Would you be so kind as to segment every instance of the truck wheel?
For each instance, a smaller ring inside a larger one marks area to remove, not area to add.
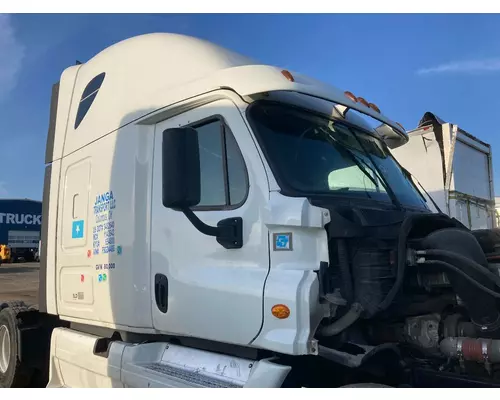
[[[30,382],[31,372],[19,361],[19,335],[17,319],[14,311],[8,307],[0,310],[0,387],[6,388],[17,387],[28,387]]]
[[[341,388],[392,388],[391,386],[383,385],[384,384],[370,383],[358,383],[356,384],[352,384],[341,386]]]

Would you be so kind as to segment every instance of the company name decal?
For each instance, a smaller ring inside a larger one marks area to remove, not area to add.
[[[24,214],[4,213],[0,213],[0,224],[25,225],[41,225],[41,220],[42,216],[33,214]]]

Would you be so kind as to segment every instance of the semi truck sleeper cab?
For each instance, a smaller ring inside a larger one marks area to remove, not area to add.
[[[446,374],[447,382],[496,383],[492,369],[498,344],[498,278],[483,246],[468,229],[446,215],[430,213],[423,196],[389,151],[408,141],[404,128],[383,115],[376,104],[295,72],[262,64],[205,41],[180,35],[159,33],[139,36],[114,44],[83,64],[67,68],[53,88],[46,153],[41,246],[40,299],[38,306],[15,302],[0,305],[0,385],[8,387],[34,384],[51,387],[250,387],[343,386],[352,384],[419,385]],[[487,345],[487,361],[458,351],[458,344]]]

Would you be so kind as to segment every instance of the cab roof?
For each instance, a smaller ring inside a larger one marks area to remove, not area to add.
[[[83,146],[90,137],[84,134],[86,130],[93,132],[91,140],[96,140],[95,134],[102,136],[146,115],[189,98],[220,89],[231,89],[245,99],[263,92],[282,91],[295,92],[331,101],[366,114],[389,126],[389,134],[394,136],[401,145],[407,141],[405,131],[399,125],[372,109],[347,98],[342,90],[297,73],[290,71],[294,79],[288,80],[279,67],[263,65],[252,59],[204,40],[183,35],[167,33],[153,33],[130,38],[117,43],[103,50],[85,63],[67,68],[62,74],[58,90],[57,120],[54,128],[56,136],[69,135],[76,130],[82,133],[75,146]],[[60,157],[66,150],[62,149],[64,140],[56,141],[51,161]]]

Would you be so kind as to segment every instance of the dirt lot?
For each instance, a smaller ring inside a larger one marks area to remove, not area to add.
[[[38,285],[39,263],[18,263],[14,264],[0,264],[0,302],[11,300],[21,300],[30,305],[38,304]]]

